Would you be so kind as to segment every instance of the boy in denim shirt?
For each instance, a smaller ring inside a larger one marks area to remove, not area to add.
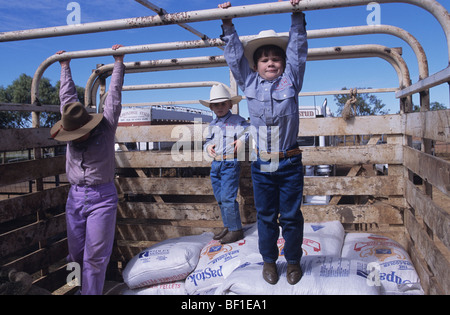
[[[236,242],[244,237],[241,221],[238,202],[236,201],[239,184],[240,172],[240,162],[237,158],[237,154],[246,140],[245,129],[250,125],[243,117],[231,113],[232,106],[241,100],[241,96],[236,96],[232,97],[227,89],[222,85],[216,85],[211,88],[210,101],[200,100],[200,103],[208,107],[218,116],[210,123],[208,136],[204,145],[205,151],[214,159],[211,166],[210,177],[215,197],[220,207],[224,228],[221,232],[215,235],[214,239],[220,240],[221,244]]]
[[[254,39],[242,44],[235,30],[231,19],[223,19],[223,33],[222,38],[226,44],[224,56],[239,86],[247,98],[252,134],[257,146],[257,159],[252,162],[252,177],[259,235],[259,249],[264,262],[263,277],[269,284],[276,284],[279,278],[276,265],[278,254],[277,242],[279,235],[279,225],[281,225],[285,244],[284,250],[287,263],[287,282],[293,285],[298,282],[302,276],[300,261],[302,255],[303,229],[304,220],[300,209],[303,192],[303,173],[302,156],[296,140],[299,132],[298,94],[302,86],[307,54],[307,43],[304,14],[296,11],[292,16],[292,22],[289,38],[281,37],[273,31],[263,31]],[[225,9],[231,6],[229,1],[218,6]],[[301,0],[289,0],[294,7]]]

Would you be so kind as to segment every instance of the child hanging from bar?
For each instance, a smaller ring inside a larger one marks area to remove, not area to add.
[[[303,192],[303,168],[301,151],[298,147],[297,140],[299,125],[298,95],[302,86],[307,54],[306,24],[304,14],[298,11],[292,14],[292,21],[289,38],[280,36],[272,30],[260,32],[257,37],[245,43],[241,43],[231,19],[223,19],[223,31],[222,38],[226,44],[224,56],[240,88],[247,98],[250,117],[252,137],[256,140],[257,156],[251,166],[259,237],[259,250],[263,259],[263,277],[269,284],[276,284],[279,278],[276,262],[279,255],[277,244],[280,225],[285,242],[284,252],[287,262],[287,282],[293,285],[303,277],[300,262],[302,256],[303,228],[304,220],[300,209]],[[229,1],[218,6],[225,10],[232,5]],[[294,7],[299,4],[300,0],[289,0]]]
[[[114,57],[115,61],[108,94],[102,114],[90,114],[78,100],[77,93],[72,77],[70,66],[70,59],[61,60],[61,79],[60,96],[62,119],[51,128],[51,135],[55,140],[67,142],[66,163],[66,174],[71,185],[66,206],[66,212],[68,247],[69,252],[68,261],[79,264],[81,271],[81,295],[102,295],[106,270],[112,251],[114,238],[118,197],[114,182],[115,164],[114,138],[121,110],[121,94],[125,68],[123,63],[124,55],[117,53]],[[122,45],[113,45],[113,51],[119,50]],[[65,51],[58,51],[57,55],[63,55]]]

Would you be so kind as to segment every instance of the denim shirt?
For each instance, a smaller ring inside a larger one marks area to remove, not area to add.
[[[66,160],[66,172],[68,180],[72,185],[90,186],[103,184],[112,182],[115,174],[115,162],[114,139],[122,107],[121,104],[121,94],[124,76],[124,65],[120,62],[115,62],[107,98],[106,97],[103,118],[99,125],[91,131],[91,135],[86,141],[79,143],[71,141],[67,143]],[[61,111],[66,104],[78,101],[75,85],[72,79],[71,71],[69,67],[63,67],[61,70],[61,84],[60,91]]]
[[[224,55],[229,67],[239,86],[247,98],[248,107],[251,125],[251,133],[259,150],[273,152],[279,152],[288,150],[297,146],[297,138],[299,131],[299,119],[298,94],[302,87],[308,49],[304,13],[292,14],[292,21],[286,55],[286,67],[284,73],[273,81],[264,80],[259,74],[251,69],[245,56],[243,46],[240,41],[234,26],[222,25],[223,31],[222,38],[226,44]]]
[[[216,117],[210,124],[208,128],[208,135],[204,147],[205,153],[208,145],[216,145],[214,149],[218,155],[234,155],[234,149],[233,142],[238,139],[245,143],[248,139],[247,129],[250,125],[241,115],[232,114],[230,110],[224,117]]]

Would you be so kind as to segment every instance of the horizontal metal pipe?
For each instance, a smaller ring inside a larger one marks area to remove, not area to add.
[[[304,11],[364,5],[369,4],[372,0],[304,0],[294,7],[288,1],[231,7],[227,9],[212,9],[142,17],[114,20],[76,25],[70,25],[53,27],[0,33],[0,42],[59,36],[100,32],[117,30],[139,28],[163,25],[205,21],[227,18],[232,18],[283,13],[298,11]],[[441,4],[434,0],[377,0],[377,3],[406,3],[418,6],[430,12],[438,21],[441,25],[446,36],[449,58],[450,60],[450,18],[449,14]]]
[[[110,48],[69,52],[59,55],[53,55],[46,59],[38,68],[35,73],[32,83],[31,91],[32,103],[38,98],[38,90],[39,82],[47,68],[52,64],[61,60],[68,59],[74,59],[103,56],[110,56],[118,53],[125,54],[134,54],[138,53],[200,48],[221,46],[225,43],[219,38],[191,41],[185,41],[132,46],[122,47],[119,51],[115,51]],[[424,78],[428,76],[428,62],[424,51],[421,45],[412,35],[400,28],[387,25],[381,25],[377,26],[359,26],[339,28],[313,30],[307,31],[308,39],[342,36],[358,35],[380,33],[390,34],[403,39],[409,44],[415,53],[418,61],[419,73],[419,78]],[[256,36],[255,34],[250,36],[240,36],[241,41],[248,40]],[[283,35],[288,35],[288,33],[280,33]]]
[[[164,89],[187,88],[196,87],[210,87],[214,85],[218,85],[223,83],[216,81],[200,81],[198,82],[187,82],[173,83],[151,84],[137,85],[123,86],[122,91],[132,91],[143,90]]]
[[[401,89],[411,84],[410,76],[408,68],[402,57],[393,49],[380,45],[355,45],[351,46],[345,46],[321,48],[312,48],[308,50],[308,61],[356,58],[379,57],[389,62],[394,68],[398,76],[399,84],[399,88]],[[227,66],[223,56],[205,56],[202,57],[178,58],[176,63],[173,59],[140,62],[138,63],[125,63],[126,69],[126,73],[135,72],[149,72],[165,70],[173,70],[184,69],[189,67],[222,66]],[[110,74],[113,68],[113,64],[108,64],[101,67],[91,74],[85,89],[85,105],[90,106],[95,105],[95,97],[97,90],[93,88],[98,77]]]

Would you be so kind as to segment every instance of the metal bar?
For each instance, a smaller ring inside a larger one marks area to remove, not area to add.
[[[396,93],[396,98],[402,98],[428,89],[446,82],[450,82],[450,66],[430,76],[397,92]]]
[[[397,27],[385,25],[378,26],[359,26],[343,28],[338,28],[318,30],[312,30],[307,32],[308,38],[318,38],[357,35],[376,33],[384,33],[393,35],[403,39],[408,43],[416,54],[419,66],[419,78],[423,78],[428,76],[428,65],[426,56],[420,43],[411,35],[407,32]],[[182,42],[174,42],[143,45],[129,46],[121,48],[120,52],[124,54],[131,54],[172,50],[191,49],[196,48],[217,47],[225,44],[219,37],[214,39]],[[101,49],[67,52],[61,55],[53,55],[42,62],[36,71],[32,81],[31,94],[32,104],[38,97],[38,92],[39,82],[47,68],[54,63],[64,59],[74,59],[113,55],[117,52],[109,48],[105,49]],[[248,40],[256,36],[255,34],[250,36],[244,36],[240,37],[240,41]],[[283,35],[288,35],[288,33],[280,33]]]
[[[409,72],[408,68],[402,57],[393,49],[380,45],[355,45],[351,46],[345,46],[321,48],[312,48],[308,50],[308,61],[356,58],[379,57],[389,62],[394,68],[397,73],[399,82],[399,87],[402,88],[411,84]],[[206,56],[204,57],[196,57],[148,61],[133,63],[135,62],[125,63],[126,69],[126,73],[135,72],[150,72],[155,71],[184,69],[188,67],[202,67],[209,66],[213,67],[222,66],[227,66],[223,56]],[[100,76],[104,76],[111,73],[114,64],[109,64],[101,67],[91,74],[86,85],[85,92],[85,102],[86,106],[90,106],[95,105],[95,97],[96,93],[93,89],[96,79]]]
[[[149,27],[163,25],[215,20],[227,18],[234,18],[261,15],[284,13],[296,11],[304,11],[356,6],[369,4],[373,0],[304,0],[294,7],[288,1],[231,7],[227,9],[212,9],[142,17],[115,20],[82,24],[80,25],[70,25],[53,27],[0,33],[0,42],[59,36],[100,32],[127,29]],[[449,14],[444,7],[435,0],[377,0],[378,3],[396,3],[400,2],[418,6],[430,12],[438,21],[442,27],[446,36],[449,56],[450,61],[450,18]]]
[[[137,2],[153,11],[159,15],[165,15],[169,13],[164,9],[159,7],[147,0],[134,0]],[[184,23],[179,23],[178,25],[183,28],[204,40],[210,39],[207,35],[202,33],[203,32],[198,31],[189,25]],[[223,50],[222,46],[217,48],[219,48]]]
[[[142,90],[165,89],[183,88],[200,87],[210,87],[214,85],[222,84],[221,82],[217,81],[201,81],[197,82],[190,82],[170,83],[154,84],[136,85],[124,86],[122,87],[122,91],[132,91]]]
[[[348,90],[321,91],[313,92],[300,92],[299,95],[300,97],[305,96],[321,96],[328,95],[347,94],[351,94],[352,92],[353,91],[346,89]],[[370,89],[357,89],[357,93],[359,94],[380,93],[386,93],[395,92],[399,91],[399,88],[372,88]]]

